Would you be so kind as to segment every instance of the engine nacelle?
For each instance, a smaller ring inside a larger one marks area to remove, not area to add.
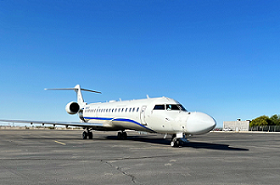
[[[80,107],[78,103],[74,102],[69,102],[66,106],[65,108],[66,112],[70,114],[74,114],[78,113],[78,112],[80,109]]]

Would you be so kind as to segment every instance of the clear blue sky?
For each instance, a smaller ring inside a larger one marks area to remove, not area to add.
[[[102,95],[85,92],[84,99],[88,102],[103,101],[122,98],[124,100],[145,98],[147,94],[151,97],[165,96],[176,99],[190,111],[201,111],[209,114],[217,120],[218,126],[222,126],[222,121],[231,121],[239,118],[243,120],[252,119],[262,115],[280,114],[280,1],[230,0],[196,1],[191,0],[163,1],[124,0],[84,1],[54,1],[44,0],[25,1],[1,0],[0,6],[0,119],[18,119],[37,120],[78,121],[78,117],[68,115],[63,108],[68,102],[77,100],[73,91],[44,91],[44,88],[53,88],[74,87],[77,83],[86,88],[102,91]]]

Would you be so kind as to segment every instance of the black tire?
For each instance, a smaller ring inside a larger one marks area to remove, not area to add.
[[[92,132],[88,132],[88,139],[92,139],[93,137],[93,136]]]
[[[117,135],[118,139],[123,140],[127,139],[127,133],[125,132],[118,132],[118,137]]]
[[[171,141],[170,145],[173,147],[179,147],[180,143],[179,139],[175,138],[174,137]]]
[[[124,132],[122,134],[123,137],[122,137],[125,141],[127,138],[127,134],[128,133]]]
[[[122,139],[122,133],[120,132],[118,132],[118,136],[117,134],[118,139]]]
[[[85,130],[82,134],[82,139],[87,139],[88,135],[86,131]]]

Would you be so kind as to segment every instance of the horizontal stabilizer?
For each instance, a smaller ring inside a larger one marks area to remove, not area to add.
[[[45,90],[79,90],[79,89],[83,91],[87,91],[96,93],[100,93],[101,95],[101,92],[87,89],[82,88],[78,88],[74,87],[76,88],[45,88]]]
[[[80,107],[82,108],[87,104],[84,101],[81,91],[86,91],[90,92],[99,93],[101,94],[101,92],[87,89],[81,88],[79,84],[78,84],[73,88],[45,88],[45,90],[74,90],[76,92],[77,96],[77,101]]]

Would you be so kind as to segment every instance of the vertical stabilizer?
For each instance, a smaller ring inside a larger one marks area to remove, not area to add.
[[[84,101],[81,91],[81,88],[79,84],[78,84],[74,87],[77,97],[77,103],[78,103],[80,107],[84,107],[86,104]]]

